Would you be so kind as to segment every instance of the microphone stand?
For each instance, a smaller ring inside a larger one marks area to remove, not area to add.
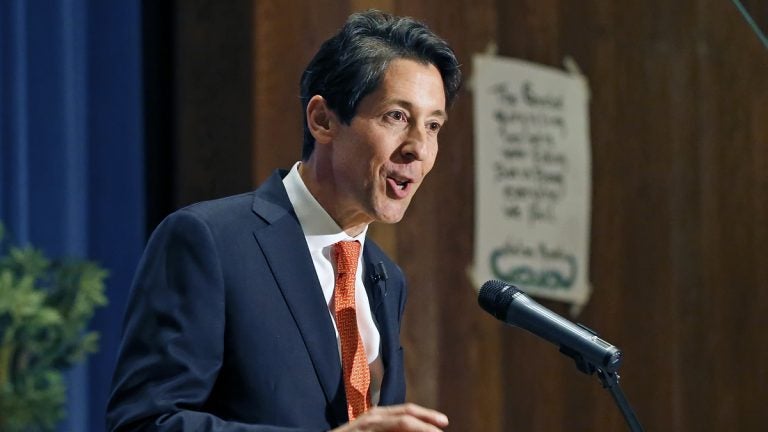
[[[619,375],[614,371],[606,371],[600,368],[588,361],[578,352],[565,346],[560,346],[560,352],[572,358],[575,362],[578,370],[588,375],[591,375],[596,372],[602,384],[610,393],[626,421],[631,432],[645,432],[619,385]]]
[[[597,374],[601,381],[604,388],[608,389],[617,405],[622,413],[629,427],[631,432],[643,432],[643,429],[618,383],[619,377],[617,373],[613,372],[606,372],[597,368]]]

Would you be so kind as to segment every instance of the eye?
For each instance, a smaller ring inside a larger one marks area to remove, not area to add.
[[[427,128],[430,133],[431,132],[435,133],[439,132],[442,126],[439,122],[435,121],[427,123]]]
[[[406,121],[407,123],[407,117],[405,113],[401,111],[395,110],[397,111],[392,111],[387,113],[386,116],[393,120],[397,122],[401,122]]]

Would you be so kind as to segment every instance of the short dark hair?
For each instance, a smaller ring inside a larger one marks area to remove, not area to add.
[[[433,33],[425,24],[410,17],[397,17],[374,9],[364,12],[352,14],[338,33],[324,42],[303,73],[301,79],[301,101],[304,114],[304,136],[302,152],[302,160],[308,160],[314,148],[314,141],[307,124],[306,111],[309,100],[315,95],[321,95],[344,124],[349,124],[363,98],[377,89],[390,63],[395,59],[404,58],[435,66],[441,74],[447,104],[451,103],[459,89],[461,81],[461,74],[455,53],[445,41]]]

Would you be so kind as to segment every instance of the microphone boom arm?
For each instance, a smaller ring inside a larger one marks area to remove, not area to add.
[[[604,388],[608,390],[628,425],[631,432],[645,432],[622,390],[619,384],[619,375],[615,370],[611,371],[606,371],[588,360],[578,351],[564,345],[560,345],[560,352],[573,359],[578,370],[588,375],[597,374]],[[580,327],[598,337],[598,334],[584,325],[576,324]]]
[[[610,393],[619,408],[627,423],[631,432],[643,432],[643,429],[633,410],[619,385],[619,375],[614,372],[606,372],[601,370],[597,370],[597,374],[603,385]]]

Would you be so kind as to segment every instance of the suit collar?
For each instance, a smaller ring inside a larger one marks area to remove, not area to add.
[[[252,206],[252,212],[270,224],[274,223],[293,211],[289,198],[282,184],[282,178],[287,174],[288,170],[276,170],[266,181],[264,184],[255,191]]]

